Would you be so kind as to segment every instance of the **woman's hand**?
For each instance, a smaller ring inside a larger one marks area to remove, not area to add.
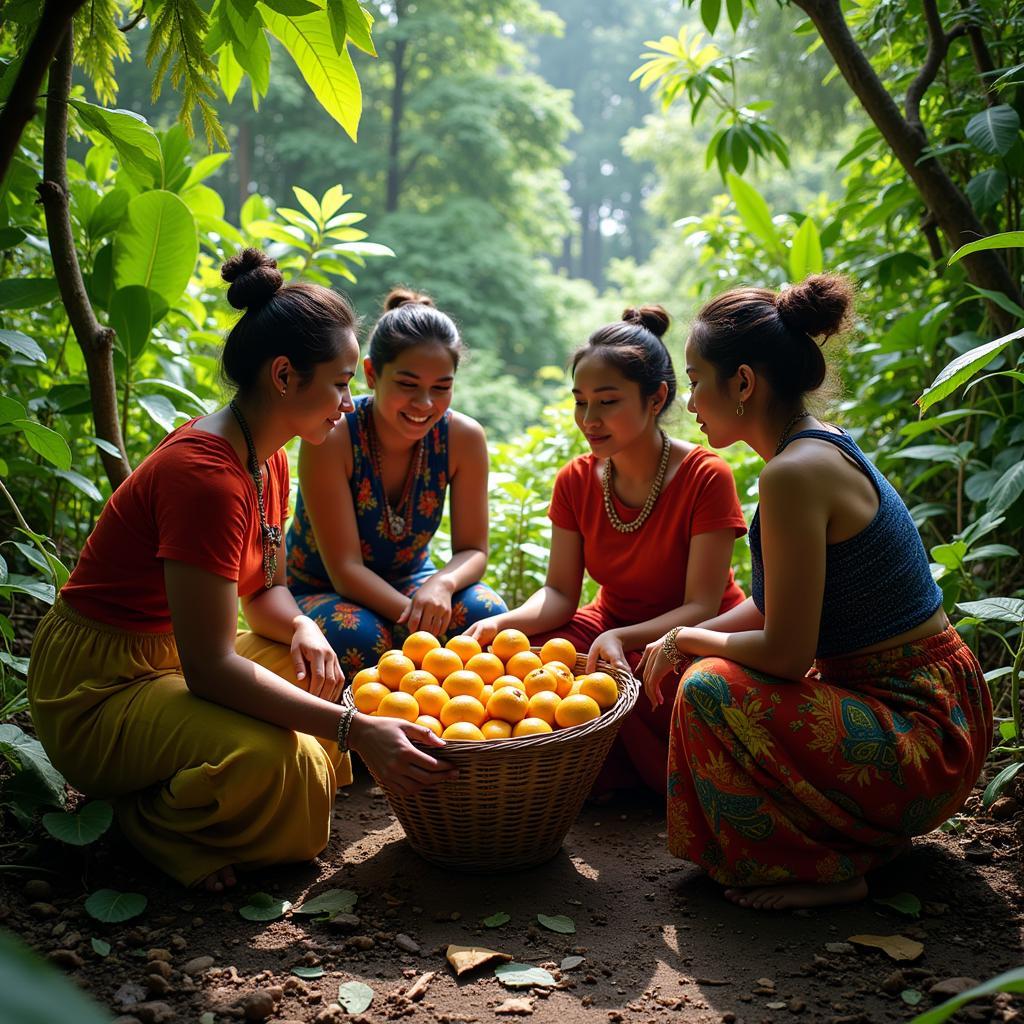
[[[496,635],[503,628],[500,615],[479,619],[465,630],[464,634],[477,640],[483,649],[486,649]]]
[[[661,685],[664,679],[674,671],[673,666],[664,652],[664,636],[657,640],[647,645],[636,671],[642,677],[644,690],[651,703],[652,708],[657,708],[664,700],[661,690]]]
[[[308,616],[300,616],[295,620],[293,635],[290,647],[296,678],[301,681],[309,677],[308,692],[331,702],[337,702],[344,684],[344,676],[336,655],[319,627]]]
[[[452,587],[446,579],[435,574],[417,590],[397,622],[406,624],[409,632],[424,630],[436,636],[444,635],[451,619]]]
[[[413,746],[411,741],[427,746],[443,748],[446,743],[425,727],[397,719],[372,717],[357,713],[350,724],[349,746],[359,754],[373,774],[383,783],[402,794],[409,795],[425,787],[457,779],[457,771],[450,766]]]
[[[616,668],[629,673],[631,670],[620,638],[615,630],[608,630],[597,637],[592,644],[588,654],[585,672],[590,673],[596,671],[598,658],[611,664]]]

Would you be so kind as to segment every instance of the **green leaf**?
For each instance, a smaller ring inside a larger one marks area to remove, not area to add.
[[[47,805],[63,807],[66,799],[64,778],[53,766],[41,744],[16,726],[9,724],[0,724],[0,752],[18,771],[31,776],[40,783],[41,791],[45,794]]]
[[[1016,502],[1024,491],[1024,461],[1018,461],[1005,472],[996,483],[989,496],[988,503],[988,508],[993,511],[1003,512]]]
[[[345,46],[346,34],[346,14],[343,0],[326,0],[326,9],[329,18],[334,46],[336,51],[340,53]]]
[[[1012,740],[1016,738],[1016,728],[1013,721],[1003,721],[999,723],[999,732],[1001,740]],[[1011,673],[1013,668],[1008,666],[985,674],[986,683],[990,681],[994,678],[1000,678]]]
[[[90,939],[90,944],[94,952],[99,956],[105,958],[111,951],[111,945],[104,940],[94,937]]]
[[[498,912],[488,917],[483,919],[482,922],[487,928],[495,928],[505,924],[511,920],[510,915],[504,912]]]
[[[91,894],[85,901],[85,910],[95,919],[108,923],[118,923],[136,917],[144,911],[148,901],[144,895],[136,893],[124,893],[110,889],[102,889]]]
[[[766,201],[756,189],[737,175],[731,172],[726,175],[729,190],[739,214],[746,228],[762,242],[777,253],[781,251],[781,245],[773,223],[771,213]]]
[[[357,48],[372,56],[378,55],[371,37],[371,29],[374,19],[372,14],[367,10],[361,7],[357,0],[343,0],[346,16],[346,30],[349,39]]]
[[[157,135],[151,126],[139,115],[131,111],[105,108],[80,100],[70,100],[69,105],[77,111],[85,127],[97,132],[114,145],[120,164],[139,187],[153,187],[162,188],[164,184],[164,159]]]
[[[900,994],[902,1001],[911,1006],[916,1006],[922,1001],[923,995],[919,990],[913,989],[903,989]]]
[[[1017,624],[1024,621],[1024,600],[1004,597],[990,597],[983,600],[957,603],[956,608],[965,614],[986,621],[996,621]]]
[[[318,5],[308,0],[261,0],[262,5],[287,17],[295,17],[315,12],[319,9]]]
[[[9,574],[6,580],[0,586],[0,596],[7,597],[12,593],[23,593],[45,603],[52,604],[55,598],[55,589],[53,585],[33,577],[16,574]]]
[[[25,418],[25,410],[23,406],[15,400],[4,396],[0,396],[0,424],[10,423],[15,420]]]
[[[346,47],[338,53],[334,47],[330,22],[325,9],[307,15],[289,19],[274,11],[265,11],[264,17],[268,30],[285,46],[314,95],[327,112],[340,124],[352,140],[356,141],[362,105],[361,87]]]
[[[333,915],[339,913],[351,913],[358,900],[358,894],[352,890],[344,889],[329,889],[293,908],[292,913],[296,915],[312,915],[325,913]]]
[[[964,557],[968,550],[967,544],[961,540],[952,543],[937,545],[929,550],[932,558],[949,570],[957,570],[963,563]]]
[[[114,239],[114,283],[118,289],[137,284],[152,289],[170,306],[177,301],[185,289],[195,267],[198,255],[198,238],[194,219],[186,204],[177,196],[167,191],[155,190],[137,196],[130,201],[123,221]]]
[[[25,357],[35,362],[46,363],[46,355],[40,346],[31,338],[19,331],[5,329],[0,331],[0,344]]]
[[[319,226],[325,220],[319,203],[314,196],[307,191],[297,186],[293,186],[293,192],[300,203],[312,219],[314,224]]]
[[[735,33],[738,29],[742,20],[742,0],[726,0],[726,4],[730,25]]]
[[[718,23],[721,12],[721,0],[701,0],[700,12],[702,21],[709,33],[713,35]]]
[[[982,288],[974,284],[968,283],[969,288],[1019,319],[1024,319],[1024,309],[1018,305],[1006,295],[1003,292]]]
[[[576,931],[575,923],[572,919],[564,915],[550,916],[538,914],[537,917],[538,922],[546,929],[563,934],[574,934]]]
[[[218,54],[218,76],[223,93],[229,104],[232,103],[245,74],[243,67],[235,55],[235,48],[233,44],[229,44],[222,47]]]
[[[115,188],[103,196],[90,215],[87,228],[90,239],[94,242],[113,233],[121,222],[131,197],[127,188]]]
[[[292,974],[300,978],[311,980],[322,977],[325,973],[324,968],[319,966],[297,966],[291,969]]]
[[[12,425],[20,429],[25,436],[28,443],[36,452],[59,469],[69,470],[71,463],[71,452],[65,439],[58,433],[36,422],[26,418],[12,421]]]
[[[965,130],[966,137],[976,148],[989,155],[1005,155],[1011,148],[1017,139],[1020,129],[1020,119],[1016,111],[1006,103],[984,109],[968,121]]]
[[[907,916],[916,917],[920,915],[922,907],[920,899],[912,893],[906,892],[901,892],[892,896],[874,898],[874,902],[890,907]]]
[[[240,916],[251,921],[272,921],[281,918],[291,907],[291,903],[286,900],[280,900],[264,892],[259,892],[249,896],[249,902],[239,910]]]
[[[967,184],[965,191],[973,207],[980,215],[984,216],[996,207],[1006,193],[1009,183],[1007,175],[999,169],[990,168],[973,177]]]
[[[916,1016],[908,1024],[940,1024],[948,1019],[961,1007],[976,998],[999,992],[1024,992],[1024,967],[1017,967],[953,997],[940,1005]]]
[[[65,480],[91,500],[98,502],[102,502],[103,498],[102,494],[93,482],[81,474],[71,470],[55,470],[54,475]]]
[[[14,277],[0,281],[0,309],[27,309],[52,303],[59,296],[59,290],[55,279],[51,278]]]
[[[179,418],[187,418],[175,408],[173,404],[166,396],[158,394],[151,394],[138,396],[138,403],[147,413],[165,432],[169,433],[179,425]]]
[[[1011,231],[991,235],[960,247],[949,257],[948,264],[951,265],[966,256],[976,252],[996,249],[1024,247],[1024,231]]]
[[[534,987],[552,987],[557,984],[551,973],[544,969],[521,963],[511,962],[498,966],[495,970],[495,976],[501,984],[511,988]]]
[[[916,402],[922,413],[950,394],[966,382],[1006,348],[1012,341],[1024,336],[1024,328],[1011,334],[978,346],[959,356],[944,367]]]
[[[338,1002],[349,1014],[360,1014],[370,1006],[374,997],[374,992],[372,988],[358,981],[353,981],[339,985]]]
[[[59,840],[70,845],[83,846],[94,842],[107,831],[113,820],[113,808],[107,801],[97,800],[86,804],[78,813],[57,812],[44,815],[42,819],[43,826],[50,835]]]
[[[823,268],[823,255],[818,230],[812,218],[806,217],[793,239],[789,255],[790,280],[794,283],[798,283],[811,274],[820,274]]]
[[[145,286],[139,285],[131,285],[117,289],[111,299],[109,313],[111,325],[117,334],[129,362],[134,362],[145,348],[155,318],[152,299],[156,299],[166,312],[167,307],[162,298]]]
[[[983,793],[982,802],[983,807],[988,808],[999,796],[1006,787],[1024,766],[1024,762],[1017,761],[1007,766],[990,781]]]

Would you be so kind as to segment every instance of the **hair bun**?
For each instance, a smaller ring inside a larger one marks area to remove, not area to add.
[[[258,248],[246,248],[227,259],[221,268],[221,277],[229,283],[227,297],[230,304],[237,309],[245,309],[263,304],[275,294],[283,283],[283,276],[277,269],[277,262]]]
[[[386,312],[408,304],[417,304],[435,307],[434,301],[429,295],[403,287],[396,287],[391,290],[384,300],[384,311]]]
[[[811,275],[802,282],[779,293],[775,301],[777,312],[789,328],[808,334],[811,338],[838,334],[847,327],[852,313],[854,298],[854,288],[852,282],[844,276],[835,274]]]
[[[630,307],[623,311],[621,321],[642,326],[660,339],[667,331],[671,322],[669,314],[662,306],[656,304],[639,307]]]

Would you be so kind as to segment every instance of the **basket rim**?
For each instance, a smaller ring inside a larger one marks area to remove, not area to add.
[[[631,711],[639,697],[641,683],[633,673],[617,668],[609,663],[599,659],[595,671],[602,671],[614,677],[619,688],[619,697],[615,704],[596,718],[581,725],[558,729],[550,733],[479,741],[466,741],[448,740],[445,747],[427,746],[410,741],[412,745],[440,759],[444,759],[447,750],[460,753],[472,751],[481,755],[489,753],[524,751],[581,740],[617,723]],[[354,708],[353,693],[350,686],[346,685],[340,701],[347,707]],[[578,654],[576,666],[586,665],[586,657]],[[539,652],[540,647],[531,647],[530,651]]]

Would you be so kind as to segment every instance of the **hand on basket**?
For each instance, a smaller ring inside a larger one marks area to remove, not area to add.
[[[471,625],[464,631],[464,635],[474,638],[485,650],[502,627],[498,616],[492,616],[479,620]]]
[[[374,776],[387,786],[404,795],[408,795],[426,787],[457,778],[457,771],[449,765],[414,747],[411,740],[424,746],[444,748],[444,742],[427,728],[398,719],[372,717],[358,713],[353,719],[349,735],[349,746],[358,753]]]
[[[614,630],[610,630],[601,634],[596,638],[591,646],[588,654],[585,672],[590,673],[596,671],[599,659],[611,664],[617,669],[630,674],[631,670],[625,654],[623,644]]]

